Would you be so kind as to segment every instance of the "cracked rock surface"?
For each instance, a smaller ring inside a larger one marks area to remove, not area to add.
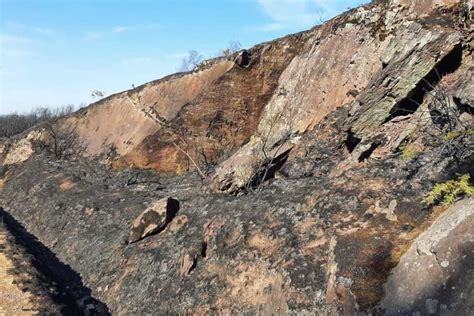
[[[447,315],[457,315],[469,310],[473,311],[474,282],[474,199],[466,199],[457,203],[444,212],[428,229],[415,239],[409,250],[402,256],[397,266],[392,271],[385,286],[385,297],[382,302],[382,306],[390,313],[396,314],[405,312],[416,311],[429,314],[440,313]]]

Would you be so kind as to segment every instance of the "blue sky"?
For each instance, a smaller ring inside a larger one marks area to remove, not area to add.
[[[79,105],[91,102],[90,92],[96,89],[111,94],[154,80],[174,72],[189,50],[197,50],[207,57],[213,57],[231,41],[239,41],[244,48],[291,33],[307,29],[339,13],[368,1],[354,0],[183,0],[0,0],[0,114],[16,112],[26,112],[38,106],[49,106],[54,107],[69,104]]]

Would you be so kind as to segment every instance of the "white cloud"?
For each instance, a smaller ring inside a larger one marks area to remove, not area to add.
[[[187,53],[176,53],[168,54],[164,56],[165,58],[175,60],[179,60],[185,58],[189,56],[189,52],[185,52]]]
[[[131,29],[131,27],[119,26],[115,27],[112,30],[113,33],[122,33],[127,31]]]
[[[109,35],[123,33],[129,30],[130,28],[128,27],[119,26],[108,29],[102,30],[88,31],[84,33],[84,40],[89,41],[91,41],[101,39],[108,36]]]
[[[142,31],[151,29],[155,29],[159,27],[158,24],[149,23],[145,25],[137,26],[139,25],[125,26],[115,26],[108,29],[100,30],[89,31],[84,33],[84,39],[88,41],[100,39],[110,35],[117,34],[128,33],[126,32]]]
[[[23,70],[28,61],[34,54],[33,44],[34,42],[31,38],[10,34],[0,33],[0,74],[1,78],[0,81],[3,81],[15,76]],[[4,92],[5,91],[1,91],[0,94]]]
[[[53,29],[48,27],[37,26],[33,26],[25,24],[12,21],[7,21],[5,24],[7,28],[16,33],[33,33],[39,35],[46,36],[50,37],[55,36],[59,33]]]
[[[287,24],[275,22],[271,23],[269,23],[259,27],[255,28],[255,30],[265,32],[271,32],[281,30],[286,28],[287,26]]]
[[[23,57],[32,55],[31,45],[34,41],[31,39],[26,37],[8,34],[4,34],[0,33],[0,37],[1,57],[2,67],[9,65],[13,60],[17,60]]]
[[[54,30],[50,28],[42,27],[34,27],[33,30],[34,31],[39,34],[46,36],[50,36],[50,37],[58,35],[56,34],[58,33]]]
[[[88,41],[92,40],[96,40],[101,38],[105,35],[104,34],[103,32],[95,31],[89,31],[84,34],[84,39]]]
[[[0,34],[0,43],[2,46],[2,48],[6,46],[18,46],[30,44],[33,41],[29,38],[15,35],[4,34]]]
[[[15,48],[2,48],[2,56],[5,58],[12,59],[16,59],[33,55],[33,53],[31,50]]]
[[[305,28],[313,26],[338,14],[344,11],[349,7],[365,2],[361,0],[257,0],[258,4],[262,9],[273,21],[255,29],[261,31],[268,32],[285,29],[291,27]]]
[[[312,15],[307,8],[308,3],[312,1],[306,0],[258,0],[259,4],[270,17],[275,21],[281,23],[307,23],[312,19]]]
[[[135,57],[129,58],[122,60],[122,64],[128,66],[133,66],[145,64],[152,62],[152,58],[151,57],[141,56],[139,57]]]

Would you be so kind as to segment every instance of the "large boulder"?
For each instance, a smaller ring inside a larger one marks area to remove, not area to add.
[[[131,231],[128,239],[129,243],[134,243],[148,236],[161,232],[174,217],[179,209],[179,202],[171,197],[164,198],[157,201],[139,215],[133,222]]]
[[[459,315],[468,312],[474,313],[474,198],[461,200],[446,211],[423,233],[416,239],[410,248],[401,258],[400,262],[392,271],[385,286],[385,297],[382,302],[382,307],[390,314],[398,314],[410,312],[420,312],[424,314],[434,314]]]
[[[241,67],[245,67],[249,64],[250,60],[250,55],[248,51],[244,49],[244,50],[239,51],[234,59],[234,63],[235,63]]]

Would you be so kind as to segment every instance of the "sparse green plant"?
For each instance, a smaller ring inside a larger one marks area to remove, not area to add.
[[[450,180],[446,182],[437,184],[434,186],[433,190],[426,194],[422,202],[427,205],[430,205],[440,203],[441,205],[448,206],[454,203],[457,198],[462,195],[466,196],[470,196],[474,195],[474,187],[470,183],[470,177],[469,173],[464,175],[460,176],[458,180]]]
[[[443,139],[446,141],[451,141],[456,139],[460,137],[465,135],[468,136],[474,136],[474,129],[468,129],[464,131],[453,131],[449,132],[445,135]]]
[[[126,186],[134,185],[138,183],[138,179],[139,179],[141,173],[140,169],[137,169],[131,164],[128,169],[128,176],[126,184]]]
[[[448,132],[444,137],[445,142],[446,141],[450,141],[455,139],[462,135],[463,134],[459,131],[452,131]]]
[[[402,156],[403,160],[408,161],[412,160],[420,154],[420,151],[414,147],[412,146],[405,146],[402,151]]]

